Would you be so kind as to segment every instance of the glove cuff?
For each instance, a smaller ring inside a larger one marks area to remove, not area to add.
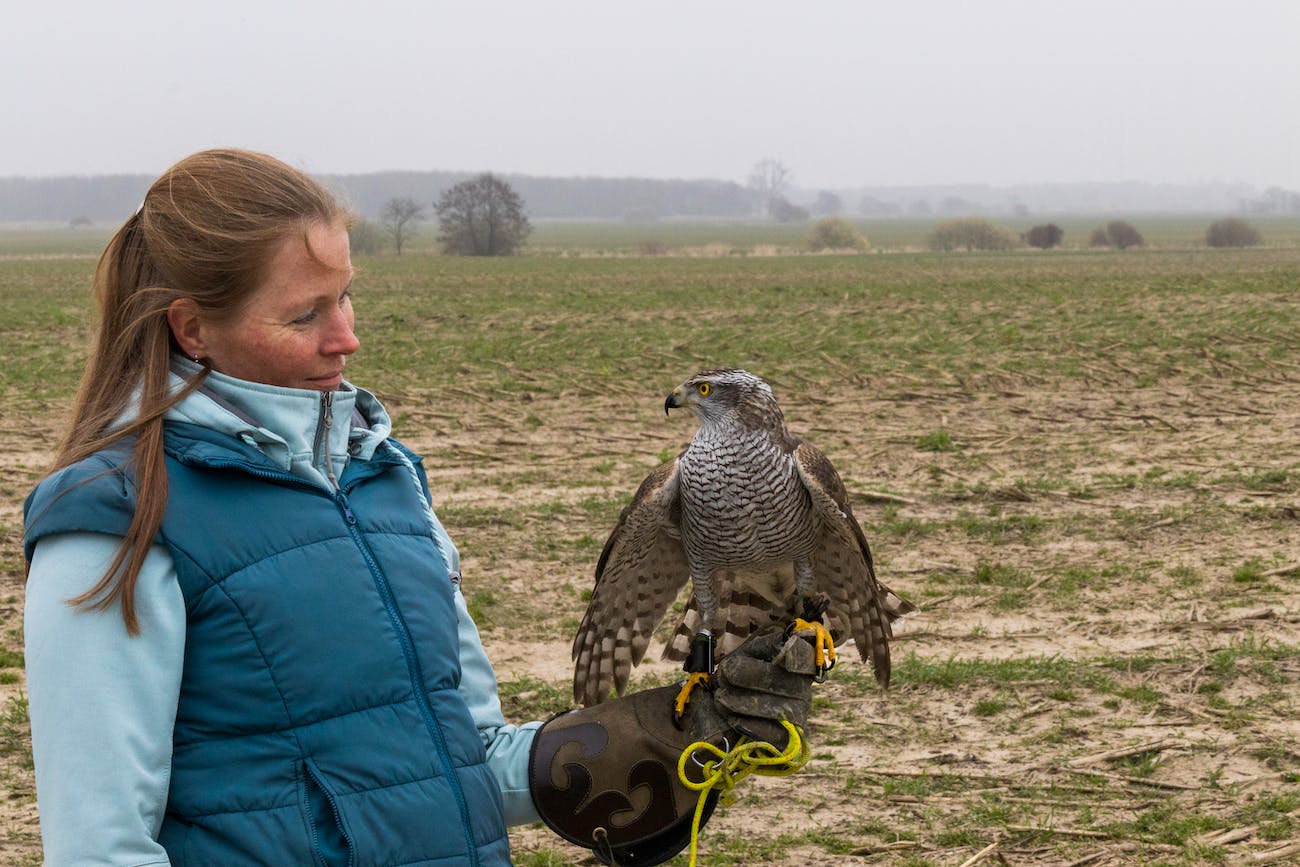
[[[592,850],[601,863],[645,867],[667,860],[688,846],[698,793],[683,786],[678,777],[678,761],[683,750],[700,738],[691,736],[693,703],[688,707],[686,724],[680,730],[673,723],[673,700],[679,687],[671,686],[645,691],[588,708],[563,713],[546,722],[534,737],[529,760],[529,787],[539,815],[550,828],[569,842]],[[716,805],[717,791],[709,794],[701,821],[701,827]],[[720,730],[709,742],[723,743]]]

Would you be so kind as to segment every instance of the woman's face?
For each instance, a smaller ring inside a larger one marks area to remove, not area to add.
[[[313,255],[299,233],[285,240],[271,261],[266,279],[230,321],[204,324],[205,353],[209,364],[218,372],[241,379],[277,386],[326,391],[338,389],[347,357],[360,347],[354,332],[354,316],[350,295],[352,275],[348,234],[345,227],[314,222],[306,232]]]

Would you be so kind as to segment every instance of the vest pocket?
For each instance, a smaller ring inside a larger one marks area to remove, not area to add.
[[[324,867],[351,867],[354,863],[353,847],[339,810],[337,797],[324,781],[320,771],[311,760],[305,760],[302,767],[301,784],[301,799],[318,864]]]

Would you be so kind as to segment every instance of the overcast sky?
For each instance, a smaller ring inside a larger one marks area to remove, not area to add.
[[[392,169],[486,170],[551,175],[717,178],[741,181],[760,157],[779,158],[802,188],[959,183],[1130,181],[1189,183],[1236,181],[1300,189],[1300,0],[802,0],[659,0],[655,2],[306,0],[183,2],[176,0],[0,0],[0,176],[159,172],[198,148],[229,145],[265,150],[316,173],[356,173]]]

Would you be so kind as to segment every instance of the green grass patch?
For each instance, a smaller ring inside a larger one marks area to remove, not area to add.
[[[938,430],[923,435],[918,441],[917,448],[923,451],[942,452],[951,451],[956,449],[950,434],[943,430]]]
[[[983,378],[1070,381],[1105,370],[1121,381],[1137,370],[1157,382],[1169,379],[1217,381],[1224,364],[1249,376],[1293,355],[1300,342],[1300,312],[1288,295],[1299,271],[1292,253],[1259,249],[1202,255],[1163,252],[955,255],[583,258],[522,256],[503,260],[418,255],[359,257],[355,299],[362,348],[348,369],[351,379],[386,393],[443,382],[484,397],[529,393],[535,398],[633,383],[656,395],[699,367],[743,365],[779,383],[822,380],[827,356],[882,381],[960,382],[973,386]],[[90,292],[94,258],[78,259],[0,259],[0,385],[24,403],[19,411],[71,396],[84,362],[93,315]],[[1266,470],[1242,483],[1270,489],[1294,489],[1297,472]],[[924,435],[924,448],[952,448],[952,434],[941,428]],[[990,320],[1016,327],[1017,340],[1010,344]]]
[[[509,721],[519,723],[549,718],[556,713],[573,706],[571,681],[549,682],[530,676],[498,681],[498,695],[501,701],[503,713]]]

